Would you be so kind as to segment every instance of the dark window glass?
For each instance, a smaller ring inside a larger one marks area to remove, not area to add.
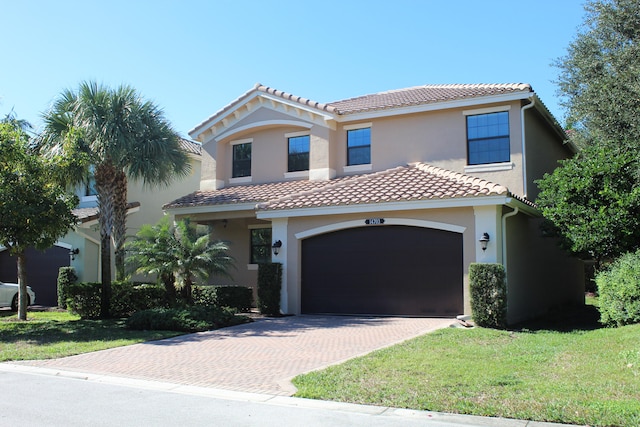
[[[85,186],[85,196],[95,196],[97,195],[96,184],[95,178],[93,174],[90,174],[89,178],[88,176],[88,181]]]
[[[255,264],[269,262],[271,261],[271,242],[272,230],[269,228],[262,228],[258,229],[251,229],[251,246],[250,263]]]
[[[472,165],[492,163],[508,162],[510,159],[509,118],[508,112],[499,112],[487,114],[467,116],[468,165]]]
[[[304,171],[309,169],[310,135],[301,136],[288,138],[288,172]]]
[[[371,132],[370,128],[361,128],[363,129],[347,130],[347,166],[365,164],[371,164],[371,159],[370,151],[371,145],[370,141],[371,139]]]
[[[233,153],[232,178],[251,176],[251,143],[245,143],[233,145]]]

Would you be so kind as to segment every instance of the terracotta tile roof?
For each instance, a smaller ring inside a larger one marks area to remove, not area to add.
[[[331,114],[344,115],[360,112],[380,110],[448,101],[519,92],[534,92],[529,84],[516,83],[504,84],[461,84],[439,85],[427,85],[376,93],[328,103],[320,103],[257,83],[249,90],[216,112],[211,116],[194,127],[189,133],[194,133],[207,126],[209,122],[223,115],[257,92],[265,93]]]
[[[291,194],[307,191],[313,188],[318,188],[346,178],[340,178],[332,181],[317,181],[301,180],[260,184],[246,185],[239,185],[227,187],[218,190],[202,191],[197,191],[178,199],[163,206],[164,209],[171,208],[179,208],[199,206],[209,206],[233,204],[259,203],[264,202]]]
[[[164,208],[180,208],[202,206],[215,206],[239,204],[255,204],[258,210],[278,210],[335,206],[359,205],[380,203],[490,196],[496,195],[513,196],[506,187],[478,178],[454,172],[423,163],[416,163],[379,172],[338,178],[327,181],[310,181],[306,180],[226,187],[219,190],[205,191],[197,191],[167,204]],[[518,198],[526,203],[531,203]]]
[[[201,144],[184,138],[179,138],[179,144],[182,149],[186,152],[190,154],[201,155]]]
[[[79,223],[83,224],[94,220],[98,220],[99,216],[99,209],[97,206],[95,207],[76,208],[71,211],[77,218]],[[140,202],[128,202],[127,208],[128,210],[133,208],[140,207]]]
[[[271,210],[339,206],[440,199],[447,199],[499,195],[511,195],[506,187],[478,178],[450,171],[423,163],[417,163],[407,166],[399,167],[380,172],[362,175],[314,189],[305,192],[288,195],[259,205],[258,209]]]
[[[529,84],[463,84],[441,85],[427,85],[383,92],[328,103],[329,106],[334,108],[336,113],[343,115],[361,112],[420,105],[441,102],[519,92],[534,92]]]

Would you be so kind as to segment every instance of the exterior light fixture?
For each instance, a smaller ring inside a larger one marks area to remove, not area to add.
[[[281,240],[278,240],[274,242],[272,246],[272,250],[274,255],[278,255],[282,246],[282,244]]]
[[[487,248],[488,242],[490,241],[490,237],[488,233],[486,231],[479,240],[480,245],[482,250],[485,251]]]
[[[78,255],[79,253],[79,248],[75,248],[74,250],[73,248],[69,250],[69,254],[71,258],[71,260],[75,260],[75,255]]]

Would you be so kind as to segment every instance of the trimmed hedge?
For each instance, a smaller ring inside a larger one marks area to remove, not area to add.
[[[73,267],[60,267],[57,280],[57,294],[58,298],[57,303],[58,307],[62,309],[67,309],[67,301],[68,291],[69,287],[77,282],[78,278]]]
[[[180,309],[176,309],[158,308],[140,311],[134,314],[125,321],[126,328],[137,330],[166,330],[186,332],[198,332],[246,323],[252,321],[244,316],[237,316],[234,310],[228,307],[206,306],[199,305]]]
[[[280,315],[280,300],[282,277],[282,264],[278,263],[261,263],[258,268],[258,287],[257,291],[258,301],[258,308],[261,314],[271,316],[276,316]]]
[[[129,282],[112,282],[112,292],[110,312],[112,317],[126,317],[137,311],[153,308],[167,306],[166,293],[163,286],[152,284],[136,284]],[[81,282],[69,286],[67,290],[67,306],[70,311],[79,315],[84,319],[95,319],[100,317],[101,283],[89,282]]]
[[[629,324],[640,323],[640,251],[623,255],[615,261],[605,270],[597,274],[596,281],[599,297],[598,303],[601,323],[608,326],[621,326]]]
[[[472,315],[475,323],[479,326],[500,329],[504,329],[507,324],[507,300],[506,277],[504,266],[501,264],[477,263],[471,263],[469,269],[469,273]]]
[[[251,310],[253,299],[253,293],[252,288],[241,286],[196,286],[193,290],[193,296],[195,304],[200,305],[216,305],[222,307],[228,307],[233,308],[241,312],[246,312]]]

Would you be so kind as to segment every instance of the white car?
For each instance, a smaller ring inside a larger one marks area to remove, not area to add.
[[[18,308],[18,284],[0,282],[0,307],[10,307],[15,312]],[[32,305],[35,301],[35,294],[31,288],[27,285],[28,300],[27,305]]]

